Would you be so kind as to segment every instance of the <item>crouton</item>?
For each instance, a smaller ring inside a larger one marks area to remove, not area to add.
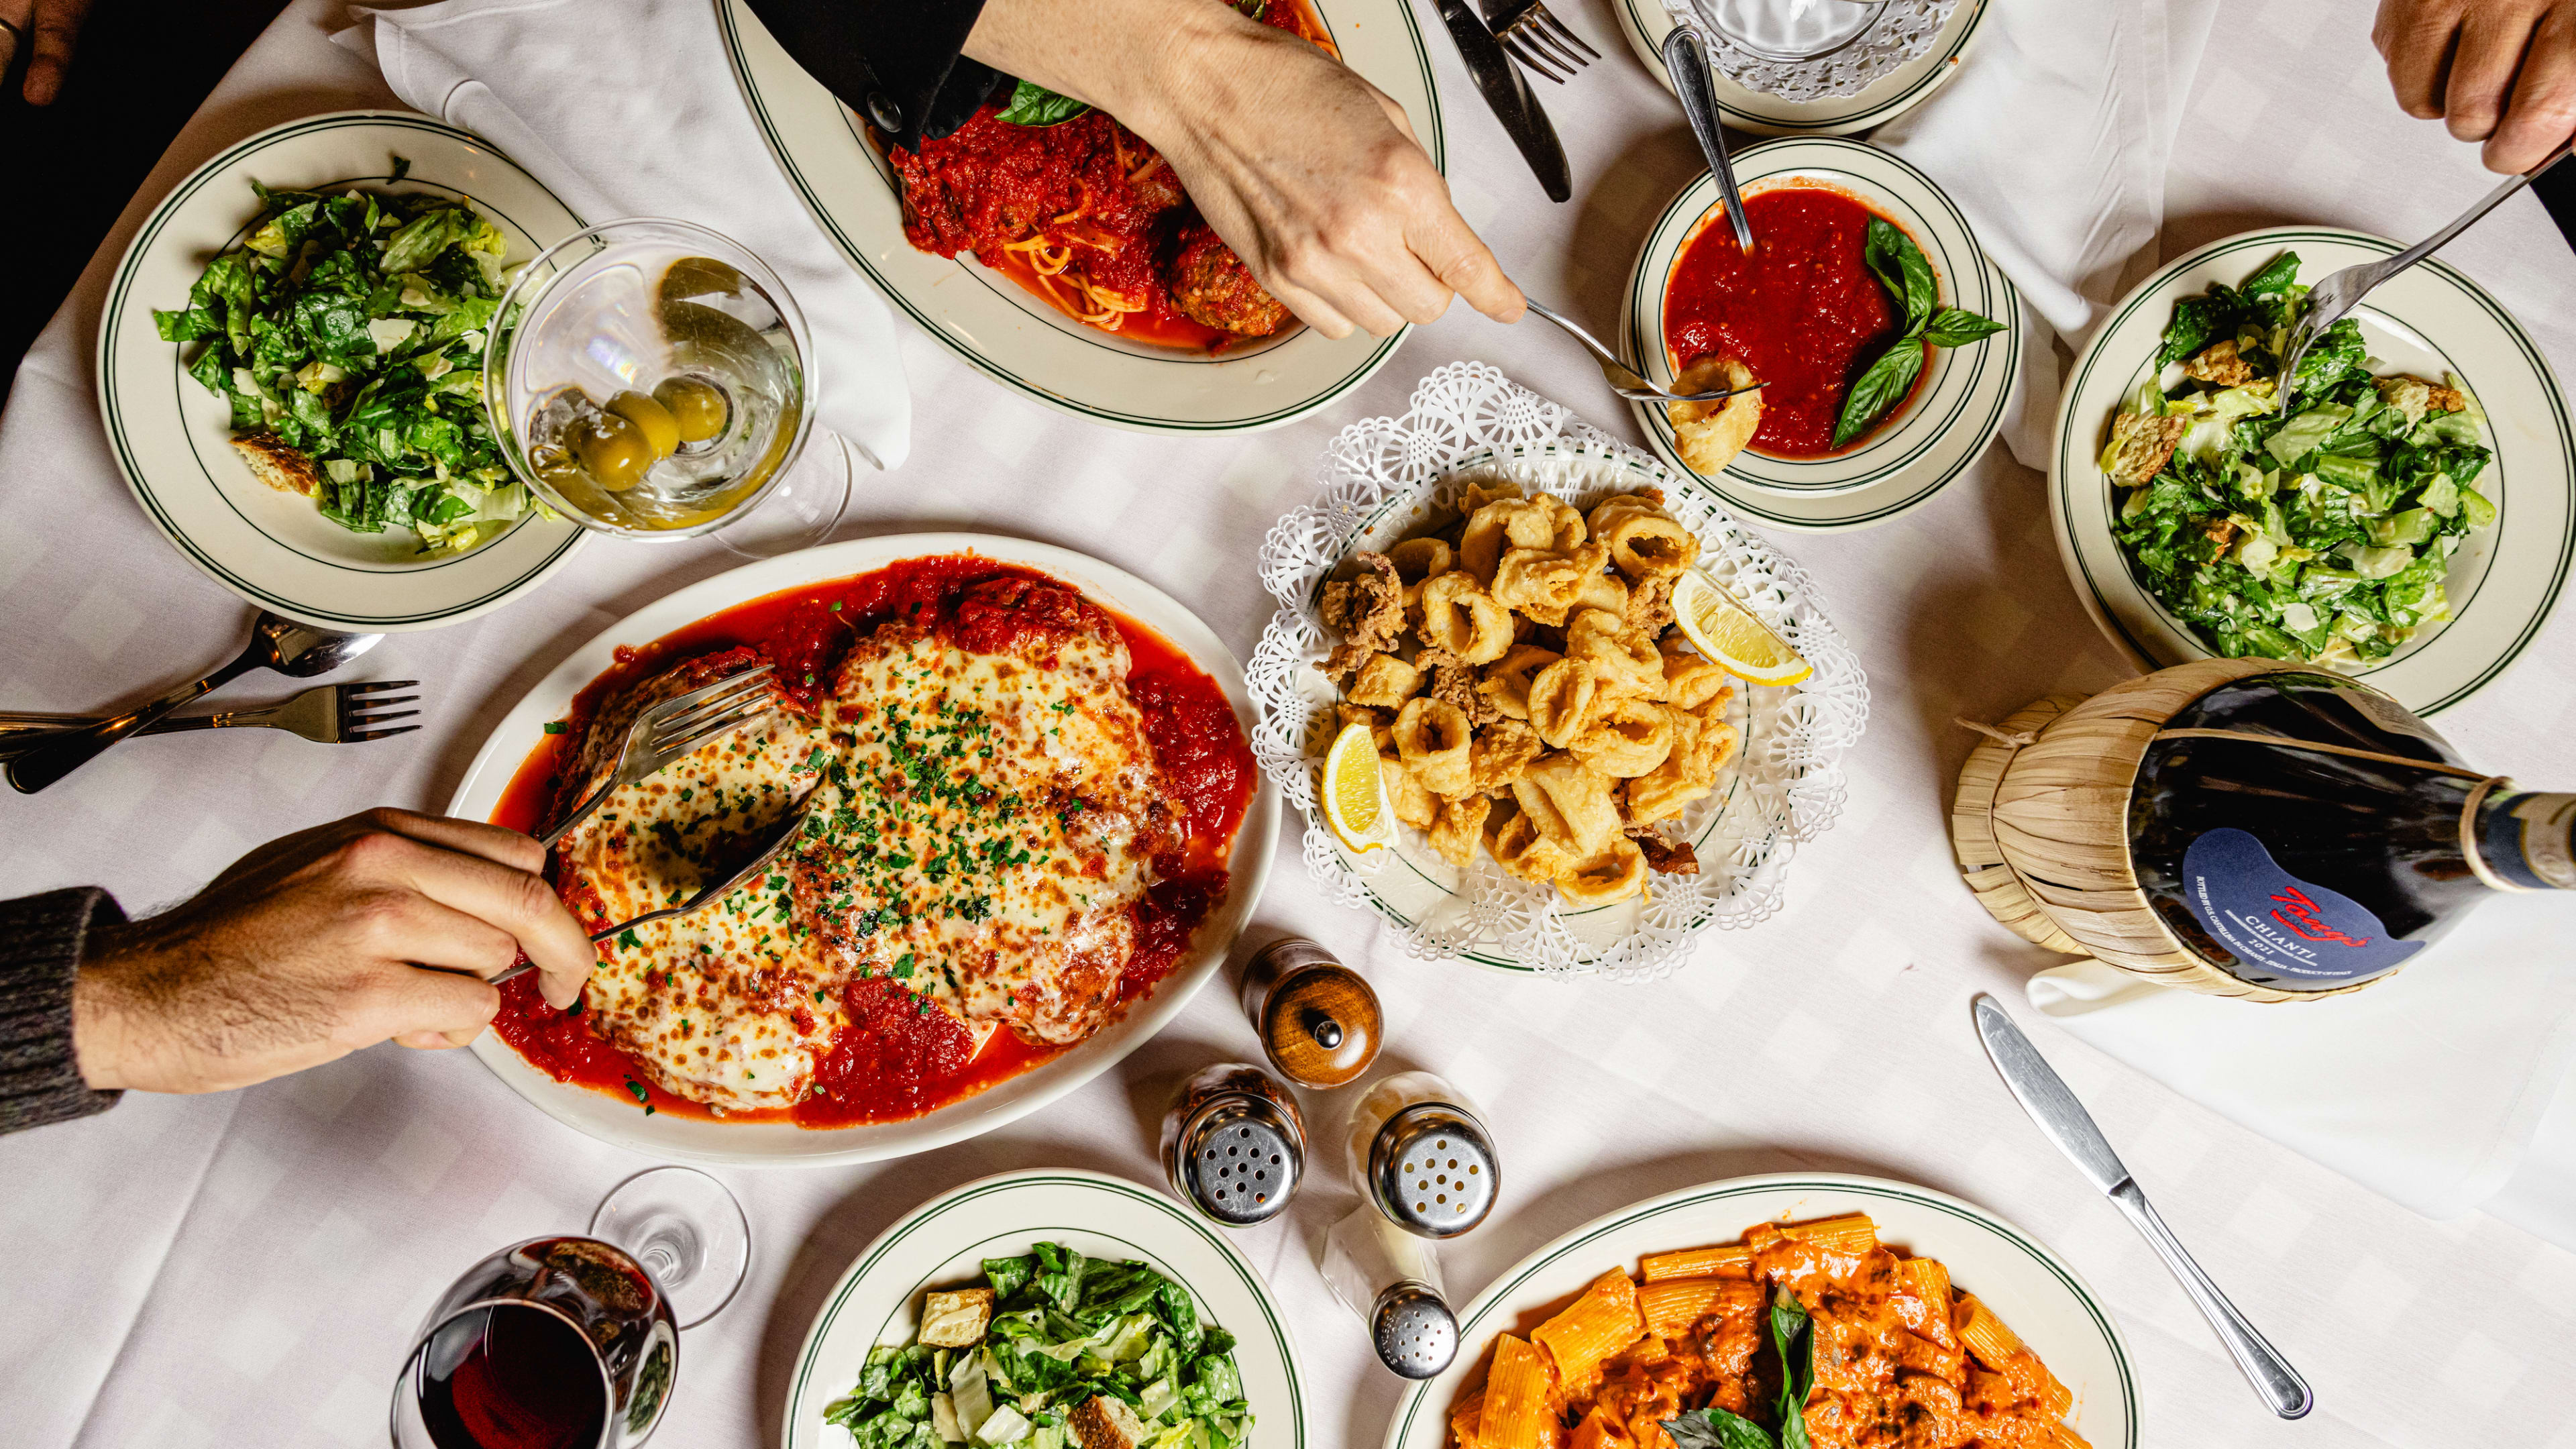
[[[1086,1401],[1071,1413],[1068,1423],[1082,1449],[1137,1449],[1146,1436],[1145,1426],[1133,1409],[1121,1400],[1101,1394]]]
[[[323,483],[323,474],[311,458],[285,443],[274,432],[263,431],[234,437],[231,442],[257,479],[272,488],[306,497],[314,497]]]
[[[926,1347],[968,1347],[979,1343],[984,1337],[991,1318],[996,1294],[988,1286],[949,1292],[931,1292],[926,1295],[918,1341]]]
[[[2188,377],[2222,387],[2236,387],[2252,381],[2255,375],[2253,369],[2239,354],[2236,342],[2231,339],[2212,345],[2184,364],[2184,373]]]
[[[2191,424],[2186,417],[2120,413],[2113,421],[2113,477],[2127,486],[2144,484],[2162,470]]]

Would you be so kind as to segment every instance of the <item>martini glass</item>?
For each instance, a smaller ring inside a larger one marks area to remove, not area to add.
[[[764,558],[819,543],[839,520],[851,491],[851,462],[842,440],[814,427],[812,337],[801,311],[776,274],[751,251],[706,228],[675,220],[638,218],[591,226],[548,249],[523,269],[499,304],[485,361],[484,399],[503,449],[517,474],[553,508],[592,530],[628,539],[675,540],[711,533],[739,553]]]

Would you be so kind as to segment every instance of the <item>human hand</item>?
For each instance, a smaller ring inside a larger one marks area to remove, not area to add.
[[[998,68],[1106,109],[1162,153],[1205,218],[1274,297],[1327,337],[1346,337],[1356,328],[1380,337],[1440,317],[1456,295],[1498,321],[1515,321],[1524,309],[1521,294],[1452,204],[1446,182],[1418,143],[1400,106],[1347,68],[1291,33],[1253,21],[1217,0],[987,0],[967,53]]]
[[[5,73],[22,47],[32,51],[21,92],[29,105],[49,105],[58,95],[70,63],[75,41],[93,0],[0,0],[0,73]]]
[[[74,989],[74,1045],[81,1069],[92,1088],[201,1093],[244,1086],[313,1066],[388,1039],[414,1048],[460,1047],[480,1033],[498,1009],[499,993],[484,980],[512,966],[523,949],[540,970],[544,998],[560,1007],[573,1003],[597,958],[587,935],[540,875],[546,852],[526,835],[491,825],[379,808],[275,841],[243,857],[195,898],[159,916],[94,932]]]
[[[2576,0],[2381,0],[2371,37],[2387,63],[2398,103],[2410,116],[2444,119],[2454,138],[2484,142],[2482,161],[2492,171],[2511,174],[2530,170],[2576,131]]]

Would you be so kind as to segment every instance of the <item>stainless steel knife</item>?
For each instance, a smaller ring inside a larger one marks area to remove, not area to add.
[[[1465,0],[1434,0],[1473,81],[1553,201],[1564,202],[1570,198],[1570,175],[1562,146],[1528,82],[1484,22]]]
[[[2084,1107],[1992,996],[1979,992],[1972,1004],[1977,1029],[1992,1063],[2022,1107],[2044,1133],[2147,1239],[2209,1322],[2261,1398],[2280,1418],[2297,1420],[2313,1406],[2313,1392],[2298,1373],[2223,1296],[2168,1229]]]

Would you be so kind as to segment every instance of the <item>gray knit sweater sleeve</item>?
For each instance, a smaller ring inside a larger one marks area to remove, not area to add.
[[[121,1094],[89,1089],[74,1057],[72,997],[85,935],[93,925],[117,925],[125,919],[113,899],[96,888],[73,888],[0,903],[0,1134],[89,1115],[111,1107]]]

